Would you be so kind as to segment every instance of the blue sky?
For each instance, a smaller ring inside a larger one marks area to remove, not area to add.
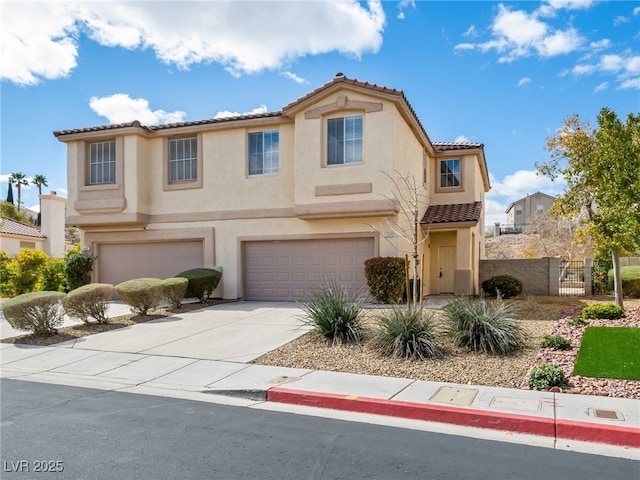
[[[598,112],[605,106],[617,112],[620,118],[640,111],[640,6],[639,2],[576,0],[536,2],[444,1],[357,2],[353,1],[244,1],[40,2],[2,0],[1,7],[1,135],[0,198],[6,198],[8,175],[13,172],[46,175],[50,189],[66,197],[66,148],[53,137],[52,131],[139,120],[144,124],[197,120],[250,112],[276,111],[343,72],[347,77],[403,90],[433,141],[467,141],[484,143],[493,188],[487,196],[487,225],[506,221],[505,209],[512,201],[539,190],[553,195],[563,188],[535,175],[534,162],[548,160],[544,142],[574,113],[595,126]],[[22,190],[23,205],[30,207],[38,205],[37,189],[32,186]]]

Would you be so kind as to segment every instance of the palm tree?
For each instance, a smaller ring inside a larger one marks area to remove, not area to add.
[[[42,193],[42,187],[48,186],[46,177],[40,174],[36,174],[32,180],[32,184],[37,186],[38,190],[39,206],[39,210],[36,222],[36,226],[40,226],[41,222],[41,202],[40,198]]]
[[[16,173],[11,173],[9,178],[12,183],[16,185],[18,194],[18,203],[17,208],[20,212],[21,202],[21,190],[22,186],[28,186],[29,182],[27,181],[26,176],[21,172],[14,172]]]

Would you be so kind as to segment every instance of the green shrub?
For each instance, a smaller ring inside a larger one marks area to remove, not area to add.
[[[364,299],[358,295],[353,295],[343,286],[334,281],[325,281],[318,290],[312,293],[309,298],[301,302],[301,307],[305,314],[303,318],[304,322],[314,327],[314,331],[330,340],[335,344],[354,342],[361,340],[363,333],[363,309]]]
[[[74,249],[67,254],[65,258],[65,274],[68,290],[74,290],[81,286],[91,283],[91,273],[93,269],[93,263],[95,258],[82,252],[78,249]]]
[[[46,265],[49,260],[49,256],[41,250],[28,248],[24,248],[19,251],[7,265],[8,275],[8,282],[7,289],[9,294],[13,296],[36,291],[41,290],[42,283],[42,275]]]
[[[518,279],[510,275],[497,275],[499,276],[494,276],[489,279],[482,282],[482,288],[485,293],[490,296],[495,297],[499,296],[506,299],[521,294],[523,289],[522,282]]]
[[[539,367],[534,368],[531,373],[529,378],[528,385],[531,389],[540,390],[545,390],[553,387],[566,388],[567,386],[567,380],[563,371],[557,366],[553,364],[544,364]]]
[[[182,277],[188,279],[188,285],[185,294],[185,298],[197,298],[201,302],[205,302],[218,285],[221,278],[222,273],[218,270],[207,268],[196,268],[179,273],[176,277]]]
[[[507,354],[520,348],[524,342],[524,330],[519,324],[507,318],[513,311],[513,307],[500,300],[489,302],[482,298],[464,297],[457,297],[444,307],[444,315],[447,322],[447,332],[453,339],[457,346],[467,348],[475,352],[484,352],[494,354]]]
[[[0,250],[0,296],[5,297],[11,297],[11,284],[9,264],[10,262],[10,258],[4,250]]]
[[[68,293],[62,302],[65,312],[68,316],[78,318],[84,322],[88,322],[90,318],[94,318],[98,323],[107,323],[109,306],[113,296],[114,286],[110,284],[97,283],[82,286]]]
[[[578,327],[588,325],[588,322],[587,322],[580,317],[576,317],[574,318],[568,322],[570,326],[574,327]]]
[[[163,295],[162,280],[155,278],[139,278],[123,282],[115,286],[115,291],[127,305],[131,307],[133,312],[142,315],[146,315],[149,310],[155,308],[161,300]]]
[[[65,292],[66,281],[64,271],[65,267],[65,263],[63,259],[59,258],[50,258],[42,270],[42,289],[46,291],[54,291]]]
[[[386,355],[396,358],[415,359],[422,359],[442,356],[443,350],[435,343],[436,329],[433,319],[434,314],[421,308],[401,308],[397,307],[383,312],[376,317],[377,328],[374,337],[374,345]]]
[[[540,344],[540,347],[545,348],[550,348],[558,350],[566,350],[571,349],[571,344],[566,338],[561,335],[552,336],[548,334],[544,334],[543,339]]]
[[[181,277],[176,277],[172,278],[169,278],[162,280],[163,298],[167,303],[177,308],[181,307],[189,282],[187,278]]]
[[[624,314],[624,310],[617,305],[610,303],[603,304],[595,304],[587,306],[582,309],[582,319],[617,319],[621,318]]]
[[[371,294],[377,301],[387,304],[397,303],[401,300],[405,290],[406,280],[405,263],[404,259],[396,257],[376,257],[365,260],[365,276]]]
[[[61,303],[61,299],[66,295],[61,292],[45,292],[32,292],[19,295],[2,303],[2,311],[4,316],[12,327],[21,330],[30,331],[37,335],[50,335],[57,332],[57,330],[64,322],[64,312]]]

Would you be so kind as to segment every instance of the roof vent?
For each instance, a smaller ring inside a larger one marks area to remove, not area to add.
[[[335,78],[338,78],[346,76],[341,72],[337,72],[339,73],[336,73]]]

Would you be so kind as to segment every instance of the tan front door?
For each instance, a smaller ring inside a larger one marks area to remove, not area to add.
[[[454,274],[456,266],[456,246],[441,246],[439,249],[439,293],[454,293]]]

